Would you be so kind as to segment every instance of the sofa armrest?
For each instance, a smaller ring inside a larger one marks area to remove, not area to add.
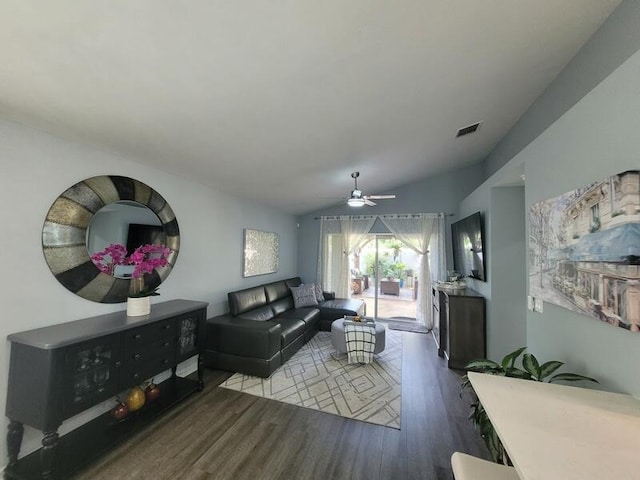
[[[336,298],[336,296],[335,292],[329,292],[323,291],[323,295],[326,301],[327,300],[332,300]]]
[[[228,315],[222,315],[207,320],[206,349],[240,356],[264,359],[270,358],[281,350],[281,327],[278,323],[267,321],[259,321],[239,318]]]

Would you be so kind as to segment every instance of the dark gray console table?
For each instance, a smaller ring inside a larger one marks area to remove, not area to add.
[[[5,470],[5,478],[14,479],[63,479],[134,431],[149,423],[154,417],[203,387],[203,361],[200,354],[203,343],[207,303],[184,300],[174,300],[153,305],[150,316],[128,317],[123,311],[8,335],[11,351],[6,413],[10,420],[7,436],[9,462]],[[158,400],[120,421],[114,420],[108,412],[61,437],[56,433],[63,421],[170,368],[173,374],[159,385],[161,394]],[[42,448],[18,460],[25,424],[43,432]],[[197,355],[197,380],[176,376],[176,367],[181,362]]]
[[[443,290],[433,289],[433,309],[434,321],[437,325],[434,329],[434,336],[438,344],[438,354],[447,358],[449,368],[462,369],[472,360],[486,357],[486,339],[485,298],[478,293],[468,288],[463,290]]]

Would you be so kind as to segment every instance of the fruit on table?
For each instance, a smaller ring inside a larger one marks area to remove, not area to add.
[[[143,390],[138,386],[131,388],[126,400],[126,404],[130,411],[134,411],[138,410],[144,406],[145,402],[145,394]]]
[[[129,409],[126,404],[119,400],[117,400],[118,404],[111,410],[111,415],[114,419],[118,420],[122,420],[123,419],[128,415],[129,411]]]

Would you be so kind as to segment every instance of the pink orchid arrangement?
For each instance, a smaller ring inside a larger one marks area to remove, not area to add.
[[[127,256],[127,251],[125,246],[121,244],[111,244],[102,251],[94,253],[90,258],[99,269],[106,274],[113,275],[115,266],[120,265],[135,265],[132,276],[135,279],[141,278],[145,273],[152,273],[153,269],[164,267],[168,264],[167,258],[170,253],[170,249],[163,245],[146,244],[136,248],[130,256]]]

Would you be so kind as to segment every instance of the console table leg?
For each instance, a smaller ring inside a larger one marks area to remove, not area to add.
[[[42,442],[43,447],[41,453],[42,477],[47,480],[51,480],[55,478],[54,474],[54,470],[56,463],[56,456],[59,436],[56,431],[46,431],[44,435]]]
[[[198,355],[197,366],[198,390],[201,391],[204,389],[203,375],[204,369],[204,359],[201,353]]]
[[[22,423],[12,420],[11,420],[8,426],[7,439],[8,463],[9,468],[15,467],[23,438],[24,428]]]

